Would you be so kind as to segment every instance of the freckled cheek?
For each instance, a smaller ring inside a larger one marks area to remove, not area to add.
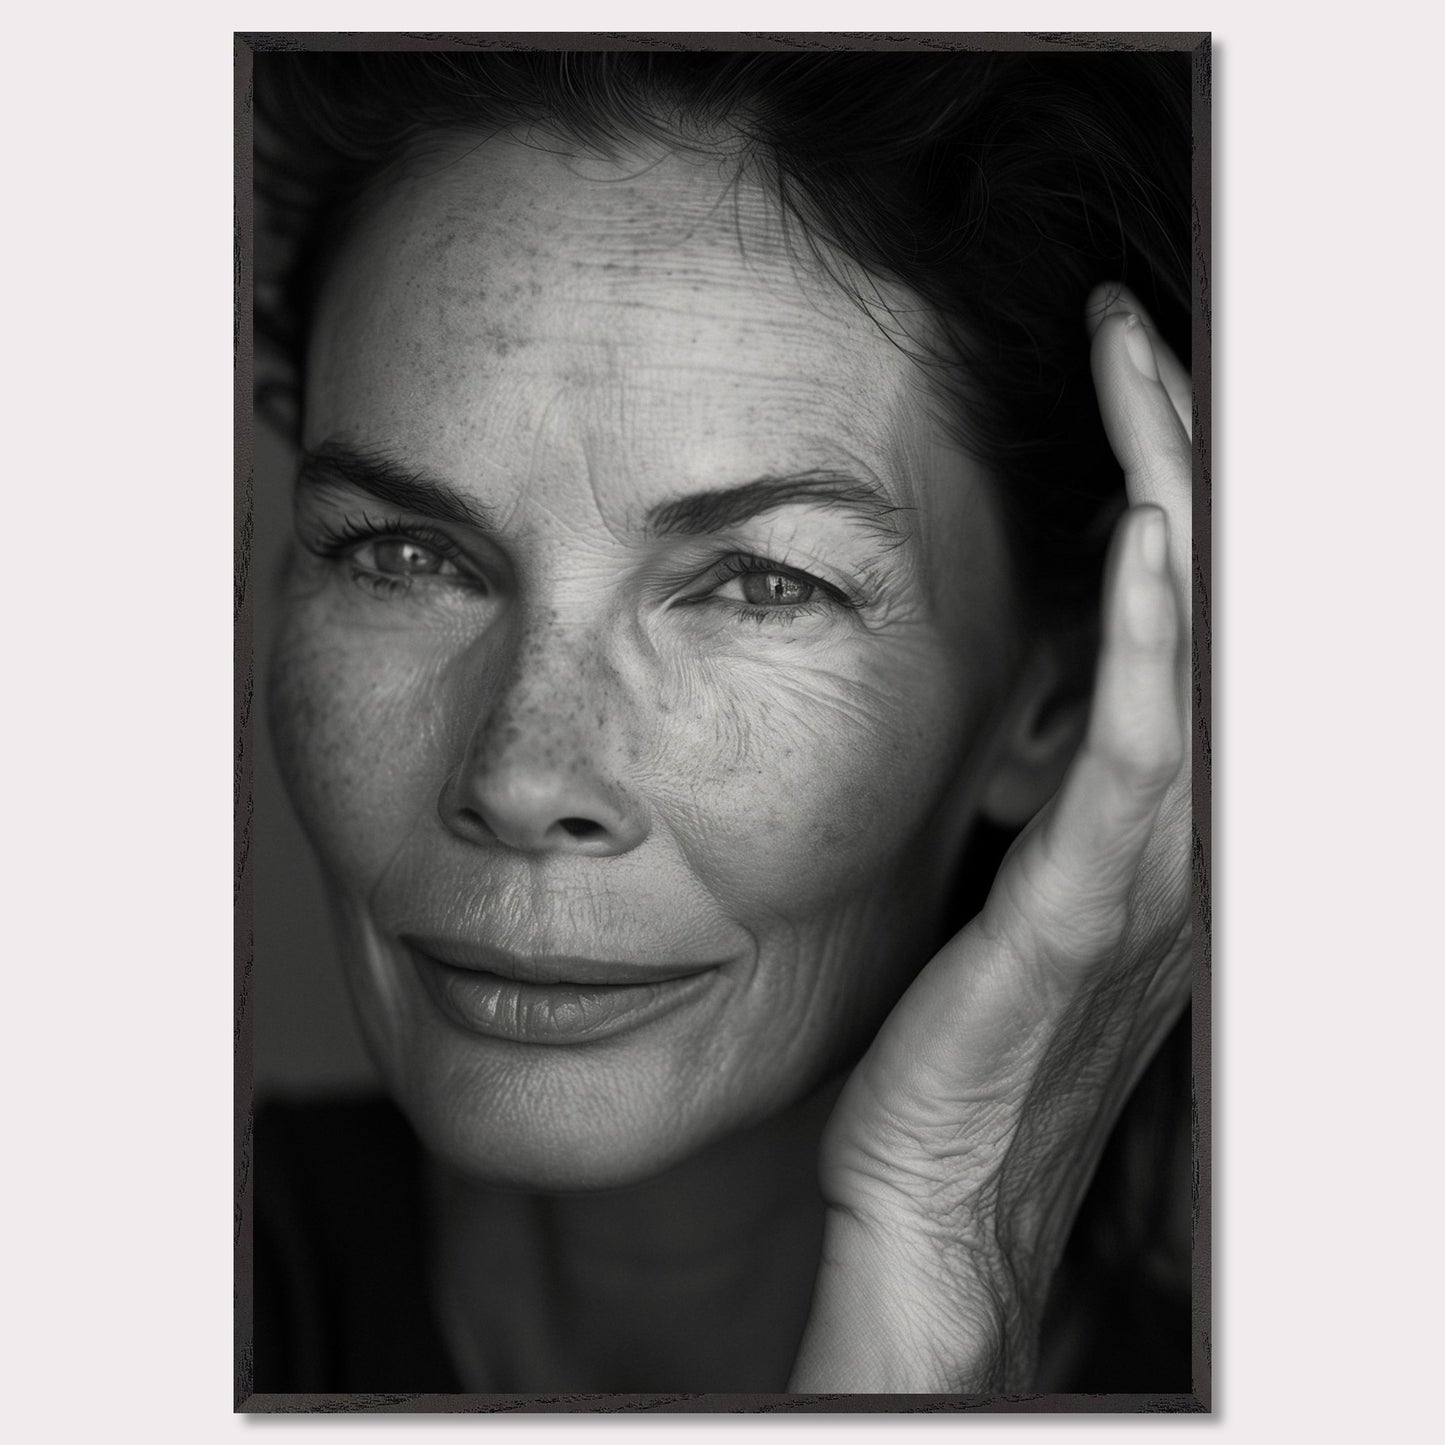
[[[327,871],[351,891],[371,888],[423,811],[433,809],[445,776],[446,741],[438,699],[437,660],[423,653],[380,649],[374,637],[339,636],[309,629],[304,618],[293,618],[281,637],[271,671],[271,726],[290,797]]]

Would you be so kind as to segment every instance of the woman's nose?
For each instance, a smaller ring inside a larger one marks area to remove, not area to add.
[[[498,843],[528,853],[567,853],[606,856],[624,853],[641,844],[648,831],[645,810],[609,765],[615,740],[604,708],[582,694],[590,690],[585,669],[573,668],[554,675],[552,687],[533,678],[519,679],[478,721],[461,763],[447,781],[438,805],[444,823],[457,835],[476,843]]]

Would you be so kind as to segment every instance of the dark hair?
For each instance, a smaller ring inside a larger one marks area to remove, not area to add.
[[[300,355],[320,282],[352,219],[382,172],[439,132],[476,133],[534,125],[605,152],[640,136],[678,147],[727,145],[773,188],[791,231],[827,265],[822,239],[875,275],[902,282],[930,306],[940,343],[931,344],[895,317],[882,318],[889,336],[907,345],[947,398],[958,441],[992,469],[1027,596],[1052,613],[1073,611],[1096,589],[1106,536],[1122,502],[1120,476],[1098,419],[1082,319],[1083,299],[1097,282],[1124,280],[1139,296],[1172,346],[1186,356],[1189,324],[1190,77],[1187,55],[1166,53],[1097,54],[616,52],[406,53],[310,52],[257,56],[258,160],[262,199],[292,258],[279,286],[257,281],[257,328],[290,359],[292,416],[299,416]]]

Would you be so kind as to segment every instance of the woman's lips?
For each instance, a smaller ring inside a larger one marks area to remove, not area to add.
[[[468,1032],[520,1042],[579,1043],[601,1039],[647,1023],[698,996],[715,982],[719,962],[641,963],[557,955],[523,956],[475,945],[432,940],[406,940],[426,990],[444,1015]]]

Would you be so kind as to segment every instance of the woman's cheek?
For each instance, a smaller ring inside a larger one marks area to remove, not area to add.
[[[349,892],[365,892],[375,884],[424,809],[433,809],[445,775],[444,709],[437,704],[446,649],[418,638],[400,647],[392,639],[326,626],[303,610],[289,616],[275,651],[271,677],[272,732],[291,799],[327,870]]]
[[[673,814],[683,819],[683,847],[724,895],[762,905],[785,918],[880,885],[880,875],[924,834],[940,798],[962,768],[970,729],[967,699],[925,647],[903,644],[885,654],[808,659],[796,648],[782,661],[739,663],[734,659],[696,666],[665,704],[671,714],[692,711],[699,724],[688,733],[673,730],[679,755],[656,771],[690,783]]]

